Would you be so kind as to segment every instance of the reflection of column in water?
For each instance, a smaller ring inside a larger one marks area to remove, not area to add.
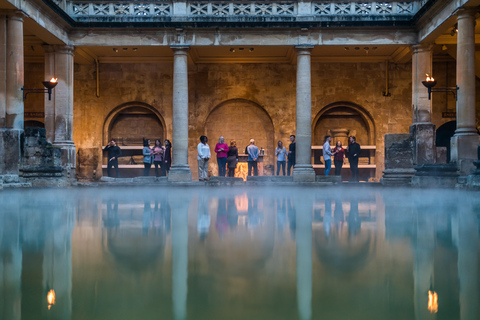
[[[331,201],[330,199],[326,199],[325,202],[325,212],[323,220],[323,225],[326,237],[329,238],[331,229],[332,217],[332,212]]]
[[[335,203],[334,220],[337,227],[337,232],[339,233],[341,232],[341,228],[344,221],[345,220],[344,213],[342,205],[342,202],[340,198],[336,198],[335,200]]]
[[[175,190],[175,192],[168,195],[169,204],[173,211],[172,222],[172,287],[173,311],[175,320],[184,320],[187,316],[187,294],[188,288],[187,284],[188,270],[188,210],[190,202],[189,196],[184,196],[182,192]]]
[[[435,232],[434,217],[426,212],[433,209],[426,207],[421,207],[417,209],[417,220],[416,239],[414,245],[414,268],[413,272],[414,282],[414,304],[416,320],[435,319],[435,311],[429,311],[428,306],[428,293],[433,285],[434,267]]]
[[[305,197],[300,197],[295,199],[296,217],[296,226],[297,230],[296,239],[296,254],[297,294],[297,300],[299,316],[299,320],[304,320],[311,319],[312,285],[312,219],[313,201],[309,201],[309,199]]]
[[[0,238],[0,319],[21,320],[21,282],[22,260],[22,253],[19,241],[19,226],[18,215],[10,213],[8,208],[4,207],[5,213],[0,214],[0,228],[5,227],[3,231],[3,238]],[[8,226],[6,226],[7,221],[8,216]]]
[[[296,233],[296,210],[293,205],[293,199],[290,198],[286,200],[288,205],[287,208],[287,212],[289,223],[290,231],[292,240],[293,239],[295,239]]]
[[[143,215],[142,226],[143,234],[147,236],[148,232],[151,222],[152,218],[152,211],[150,201],[149,199],[144,199],[144,208]]]
[[[347,219],[349,235],[351,236],[355,236],[357,234],[361,227],[361,221],[359,216],[358,203],[358,199],[355,197],[351,199],[350,211]]]
[[[479,288],[478,287],[478,244],[479,240],[478,227],[478,220],[477,216],[473,214],[473,208],[469,211],[471,207],[467,206],[463,210],[459,210],[458,214],[453,219],[457,221],[452,221],[452,231],[455,232],[454,237],[455,242],[458,249],[458,272],[460,292],[460,320],[478,319]]]

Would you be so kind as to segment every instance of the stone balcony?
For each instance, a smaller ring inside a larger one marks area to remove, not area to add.
[[[196,23],[195,27],[203,23],[209,24],[216,23],[269,23],[284,24],[299,22],[310,22],[322,26],[338,25],[343,26],[355,24],[367,25],[371,24],[393,26],[410,25],[410,22],[423,7],[431,4],[434,0],[402,1],[385,1],[381,2],[369,1],[267,1],[263,0],[243,1],[158,1],[118,0],[114,1],[56,0],[44,0],[57,9],[61,9],[76,23],[82,24],[129,23]]]

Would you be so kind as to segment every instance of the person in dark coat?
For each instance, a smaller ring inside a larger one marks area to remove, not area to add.
[[[166,139],[164,143],[165,147],[163,159],[162,172],[162,176],[166,176],[170,169],[172,161],[171,152],[171,148],[172,146],[170,141]]]
[[[358,165],[359,157],[361,150],[360,145],[356,142],[356,138],[354,136],[350,136],[349,139],[350,144],[349,145],[347,149],[348,157],[350,165],[350,167],[352,175],[352,182],[358,182],[359,180]]]
[[[235,170],[237,166],[238,160],[238,148],[236,147],[236,143],[235,139],[230,141],[230,146],[227,153],[227,161],[228,173],[228,177],[234,177],[235,175]]]
[[[296,160],[296,139],[295,135],[291,135],[290,138],[291,144],[290,142],[288,154],[287,174],[289,177],[290,175],[291,169],[295,166]]]
[[[104,149],[104,151],[108,151],[108,155],[107,174],[110,178],[111,176],[110,172],[111,173],[110,169],[114,166],[116,174],[115,177],[118,178],[119,176],[118,159],[121,155],[121,150],[116,144],[116,142],[113,138]]]

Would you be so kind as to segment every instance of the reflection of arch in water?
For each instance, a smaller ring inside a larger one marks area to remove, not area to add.
[[[320,261],[324,267],[334,272],[355,272],[363,269],[370,260],[375,246],[375,242],[374,235],[367,231],[361,231],[358,235],[351,239],[339,239],[337,235],[330,235],[330,239],[327,239],[324,230],[316,230],[314,238],[315,250]],[[342,233],[347,236],[347,232]]]
[[[142,145],[142,138],[144,137],[152,140],[159,138],[163,140],[167,139],[167,128],[163,118],[157,109],[145,103],[139,102],[129,102],[116,107],[109,114],[105,120],[103,128],[103,144],[106,145],[110,139],[119,139],[124,141],[116,141],[120,145]]]
[[[152,221],[155,212],[147,211],[145,204],[143,209],[133,210],[131,207],[127,210],[118,209],[118,200],[116,203],[111,211],[108,207],[111,203],[107,203],[107,215],[103,218],[104,226],[102,230],[102,249],[104,254],[111,263],[120,270],[124,270],[126,274],[132,273],[137,274],[155,267],[159,261],[163,261],[166,242],[166,230],[152,230],[149,226],[146,230],[141,221],[145,219],[145,213]],[[151,202],[146,202],[149,206]],[[144,211],[141,215],[140,210]]]
[[[372,115],[362,107],[351,102],[339,101],[328,105],[318,112],[312,122],[313,132],[313,145],[323,145],[325,136],[330,129],[331,134],[334,136],[337,131],[342,137],[332,137],[336,140],[341,140],[343,145],[346,139],[343,135],[348,134],[352,135],[352,131],[356,131],[355,135],[358,143],[365,145],[375,145],[375,126]]]
[[[239,215],[248,216],[249,220],[253,214],[263,215],[265,221],[253,228],[249,227],[247,223],[238,225],[221,239],[211,233],[206,240],[206,255],[208,258],[209,267],[213,270],[215,274],[227,275],[230,277],[251,277],[253,272],[265,269],[265,264],[273,254],[275,243],[276,228],[275,223],[275,215],[266,208],[273,208],[273,204],[264,202],[269,200],[256,198],[252,195],[248,195],[248,199],[250,203],[248,214],[238,212]],[[213,215],[212,221],[218,219],[218,215]],[[231,203],[236,206],[235,202]]]
[[[252,101],[244,99],[233,99],[225,101],[214,107],[205,120],[205,135],[209,137],[209,142],[212,152],[220,136],[224,136],[228,145],[232,139],[236,140],[239,153],[243,153],[251,138],[255,139],[255,143],[259,148],[263,147],[265,149],[266,159],[265,165],[273,166],[275,161],[274,152],[275,148],[274,135],[274,128],[272,120],[269,114],[259,105]],[[210,165],[214,166],[216,171],[216,161],[210,161]],[[214,160],[214,155],[211,156]]]

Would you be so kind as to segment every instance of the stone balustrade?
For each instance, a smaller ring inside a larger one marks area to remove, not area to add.
[[[316,1],[308,2],[286,1],[267,1],[263,0],[245,1],[165,1],[161,0],[149,1],[140,1],[136,0],[126,1],[85,1],[47,0],[54,3],[69,14],[74,19],[81,22],[88,21],[104,21],[106,17],[124,18],[120,21],[136,21],[157,19],[161,21],[216,21],[245,21],[245,18],[258,17],[268,21],[355,21],[410,20],[428,0],[410,1],[387,1],[383,2],[367,1]]]

